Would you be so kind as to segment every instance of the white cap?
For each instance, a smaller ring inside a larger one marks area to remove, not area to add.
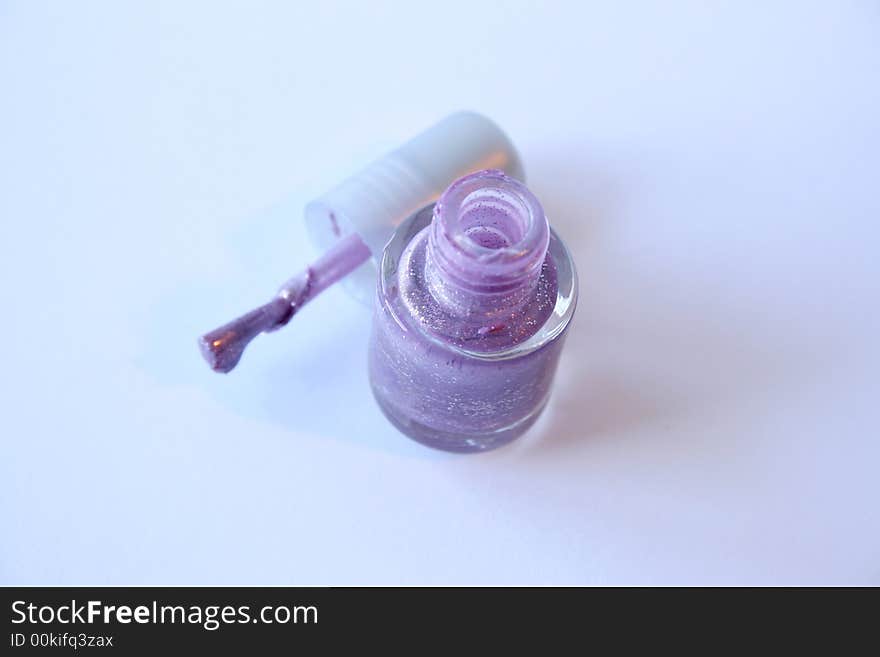
[[[458,112],[447,117],[418,135],[402,146],[370,164],[361,171],[306,206],[305,218],[312,241],[323,252],[341,237],[356,231],[372,252],[373,258],[353,272],[344,281],[348,290],[360,299],[371,302],[375,293],[377,260],[398,225],[418,210],[436,200],[453,181],[469,173],[485,169],[499,169],[524,182],[524,173],[520,159],[512,143],[500,128],[487,118],[472,112]]]

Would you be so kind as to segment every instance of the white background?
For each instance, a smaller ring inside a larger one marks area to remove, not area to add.
[[[527,2],[183,3],[0,2],[0,348],[0,538],[0,583],[261,583],[880,584],[878,287],[880,282],[880,6],[866,2],[597,3]],[[197,354],[196,336],[264,299],[313,255],[300,217],[303,203],[389,148],[456,109],[474,109],[494,118],[516,140],[534,190],[575,255],[583,290],[548,412],[527,438],[494,454],[460,457],[427,450],[394,431],[373,404],[364,369],[369,312],[336,288],[314,302],[283,332],[257,339],[236,373],[212,374]]]

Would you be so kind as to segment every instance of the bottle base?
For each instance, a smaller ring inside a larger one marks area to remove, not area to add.
[[[529,415],[508,426],[489,433],[482,434],[462,433],[443,431],[403,417],[387,404],[374,390],[374,397],[386,418],[402,433],[411,439],[430,448],[453,453],[478,453],[497,449],[515,440],[527,431],[536,421],[546,405],[546,400]]]

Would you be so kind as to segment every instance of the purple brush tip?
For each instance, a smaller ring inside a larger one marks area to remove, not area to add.
[[[275,299],[199,338],[199,345],[202,355],[214,371],[227,373],[234,369],[250,341],[262,332],[271,331],[284,326],[301,307],[328,287],[348,274],[370,257],[370,250],[357,234],[350,234],[340,239],[325,253],[303,272],[287,281],[280,289]]]
[[[202,336],[199,340],[199,345],[202,355],[214,371],[228,373],[237,365],[246,347],[252,339],[261,333],[281,326],[287,322],[293,314],[294,308],[286,299],[278,297],[240,317]]]

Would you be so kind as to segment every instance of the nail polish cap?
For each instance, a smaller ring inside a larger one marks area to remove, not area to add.
[[[485,169],[498,169],[524,182],[524,173],[520,159],[511,141],[499,127],[486,117],[472,112],[458,112],[443,119],[395,150],[380,158],[306,206],[305,217],[309,233],[316,247],[323,251],[348,234],[356,231],[370,249],[373,257],[345,279],[346,288],[357,297],[369,303],[373,300],[376,284],[376,263],[397,226],[419,209],[435,201],[452,182],[466,174]]]

